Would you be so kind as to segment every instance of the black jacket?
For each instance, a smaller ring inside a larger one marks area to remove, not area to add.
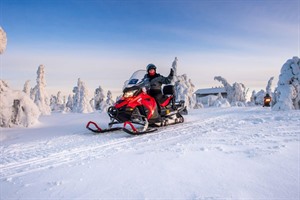
[[[144,77],[144,79],[148,79],[150,84],[150,90],[161,90],[162,83],[163,84],[170,84],[173,78],[173,73],[169,73],[171,74],[167,77],[165,77],[161,75],[156,73],[154,76],[149,76],[149,74],[146,74]]]

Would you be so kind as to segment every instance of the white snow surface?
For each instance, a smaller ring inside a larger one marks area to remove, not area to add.
[[[296,200],[300,199],[300,161],[299,157],[300,125],[300,110],[280,111],[273,111],[269,108],[257,107],[229,107],[227,108],[210,108],[191,110],[185,118],[185,123],[159,128],[158,132],[137,136],[132,136],[120,131],[102,134],[94,134],[85,129],[85,123],[92,119],[102,126],[107,125],[109,118],[106,114],[96,112],[87,114],[77,113],[71,113],[65,114],[55,113],[51,115],[41,116],[39,123],[29,128],[1,128],[1,146],[0,169],[1,199],[153,199],[197,199],[204,200],[241,199]]]

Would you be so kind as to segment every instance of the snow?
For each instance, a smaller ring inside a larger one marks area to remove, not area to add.
[[[285,64],[282,66],[281,70],[281,74],[279,75],[279,79],[277,87],[275,90],[274,94],[275,98],[274,103],[273,110],[290,110],[294,109],[299,110],[300,108],[300,59],[296,56],[291,59],[287,60]]]
[[[21,91],[11,89],[6,81],[0,80],[0,127],[7,127],[22,126],[26,127],[34,125],[37,122],[40,115],[41,114],[37,106],[28,95]]]
[[[90,103],[89,92],[89,90],[85,83],[79,78],[78,79],[77,84],[78,85],[73,88],[73,93],[74,93],[73,97],[73,101],[72,112],[85,113],[89,113],[93,111],[93,109]]]
[[[44,65],[40,65],[38,68],[37,73],[37,80],[36,78],[37,85],[32,89],[31,94],[34,98],[33,98],[35,103],[38,107],[40,111],[43,115],[49,115],[51,114],[50,99],[48,94],[46,90],[45,72],[45,68]],[[28,82],[24,84],[26,85]]]
[[[226,93],[225,88],[223,87],[217,87],[213,88],[209,88],[199,89],[194,93],[198,94],[203,95],[213,94]]]
[[[1,146],[0,171],[1,199],[195,199],[208,200],[231,199],[281,199],[298,200],[300,196],[299,146],[300,136],[300,110],[280,111],[273,111],[269,108],[257,107],[239,107],[217,108],[211,107],[197,110],[190,110],[184,123],[160,128],[158,132],[139,136],[131,136],[121,131],[95,135],[84,128],[87,121],[94,120],[102,126],[108,125],[109,117],[104,113],[95,112],[86,114],[75,113],[44,115],[40,117],[40,122],[32,127],[28,128],[1,128]]]
[[[245,85],[241,83],[236,83],[236,82],[231,85],[229,83],[226,79],[220,76],[215,76],[214,79],[220,82],[224,85],[224,89],[226,90],[227,95],[227,99],[232,106],[245,106],[246,98],[247,91]]]
[[[195,108],[196,109],[200,107],[202,107],[201,106],[197,104],[196,96],[194,92],[195,85],[192,83],[191,79],[188,78],[187,74],[179,75],[177,74],[178,64],[178,59],[176,56],[174,60],[172,63],[172,68],[174,72],[174,76],[172,82],[172,83],[175,87],[176,100],[177,102],[182,101],[184,101],[187,108],[187,109],[191,109]]]

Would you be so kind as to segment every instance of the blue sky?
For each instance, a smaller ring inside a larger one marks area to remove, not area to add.
[[[92,91],[100,85],[106,90],[116,91],[122,88],[124,81],[136,70],[143,68],[149,63],[156,64],[160,73],[167,76],[173,60],[177,55],[179,74],[186,73],[195,85],[196,89],[221,85],[213,80],[214,76],[224,76],[230,83],[239,82],[243,83],[251,90],[265,89],[269,77],[275,76],[274,87],[277,83],[281,67],[286,60],[299,55],[299,26],[300,0],[165,0],[140,1],[130,0],[117,1],[87,0],[1,0],[0,26],[6,31],[8,40],[6,52],[1,55],[1,79],[7,80],[11,86],[17,89],[21,89],[26,80],[31,80],[32,88],[35,84],[37,67],[41,64],[45,65],[47,86],[51,94],[61,90],[67,93],[72,93],[72,88],[77,84],[77,78],[81,78]]]

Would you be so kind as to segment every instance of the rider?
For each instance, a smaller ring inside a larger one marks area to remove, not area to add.
[[[161,89],[162,84],[170,84],[173,78],[174,74],[172,67],[170,73],[167,78],[157,73],[156,72],[156,66],[153,64],[148,64],[146,68],[147,72],[147,74],[145,74],[144,79],[148,78],[150,83],[150,87],[149,94],[150,96],[154,97],[158,105],[160,104],[163,98],[163,95]]]
[[[263,107],[266,107],[264,106],[269,107],[270,107],[270,104],[272,100],[271,96],[267,93],[265,97],[264,98],[264,103]]]

